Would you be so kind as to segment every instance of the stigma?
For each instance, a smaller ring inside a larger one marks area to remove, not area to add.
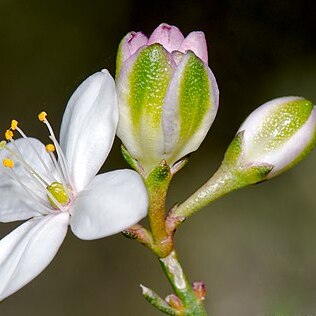
[[[55,136],[53,129],[48,121],[46,112],[40,112],[38,116],[39,121],[44,123],[48,129],[50,141],[45,147],[44,156],[38,149],[33,142],[21,129],[17,120],[13,119],[9,128],[4,132],[5,140],[0,142],[0,151],[4,150],[8,155],[2,159],[2,169],[0,169],[15,181],[19,183],[33,201],[37,203],[45,213],[52,213],[58,211],[66,211],[74,198],[75,191],[70,174],[68,164],[60,146]],[[34,161],[28,161],[23,157],[22,152],[19,147],[19,143],[14,140],[15,133],[18,133],[25,141],[28,149],[37,161],[36,165]],[[44,157],[46,152],[49,157]]]

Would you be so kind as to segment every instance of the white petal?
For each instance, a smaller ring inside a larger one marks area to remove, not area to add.
[[[127,170],[118,170],[99,175],[91,182],[87,189],[80,192],[75,201],[70,211],[72,216],[70,220],[71,229],[77,237],[88,240],[100,238],[117,233],[135,224],[147,215],[148,202],[147,191],[140,176],[135,171]]]
[[[13,156],[4,149],[0,152],[0,161],[7,157],[9,157],[14,160],[15,165],[13,170],[9,170],[1,165],[0,170],[0,222],[6,222],[29,219],[29,218],[40,215],[40,212],[45,212],[39,203],[33,200],[21,185],[21,184],[9,177],[7,174],[13,171],[18,178],[26,185],[28,189],[35,192],[44,199],[46,199],[46,195],[44,189],[42,190],[35,186],[32,178],[28,175],[20,162]],[[24,139],[19,139],[15,141],[16,146],[26,162],[47,181],[52,181],[51,177],[54,167],[51,159],[47,153],[43,144],[37,140],[29,137],[29,140],[42,159],[50,173],[49,175],[28,141]],[[16,150],[12,143],[7,146],[16,152]]]
[[[40,217],[32,219],[20,226],[0,241],[0,301],[17,291],[33,279],[44,270],[54,257],[66,235],[69,217],[68,213],[61,213],[56,215],[49,215],[44,217]]]
[[[21,185],[14,181],[6,175],[0,173],[0,222],[8,222],[28,219],[32,217],[40,215],[39,211],[42,211],[39,206],[30,199]]]
[[[80,85],[70,99],[64,114],[61,128],[60,137],[61,146],[65,154],[69,166],[72,179],[78,191],[84,188],[96,174],[103,164],[110,150],[114,140],[118,119],[118,114],[117,101],[114,80],[106,69],[91,76]]]

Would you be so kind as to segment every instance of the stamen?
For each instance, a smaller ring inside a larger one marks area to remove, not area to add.
[[[42,111],[42,112],[38,114],[38,119],[42,122],[44,122],[46,120],[47,114],[46,112]]]
[[[46,213],[53,213],[47,202],[56,209],[63,211],[67,210],[66,204],[70,203],[72,199],[72,185],[69,171],[65,157],[55,136],[52,128],[47,119],[47,112],[42,112],[38,114],[38,119],[46,125],[51,136],[49,136],[53,143],[47,144],[45,147],[52,160],[58,174],[59,180],[61,183],[55,180],[49,185],[39,173],[33,169],[32,164],[29,164],[23,157],[22,153],[13,138],[14,136],[14,131],[17,131],[28,143],[46,171],[48,176],[54,177],[35,146],[19,127],[19,121],[12,119],[10,128],[6,130],[5,135],[6,140],[0,141],[0,150],[4,149],[10,154],[9,158],[4,158],[2,161],[3,166],[9,171],[3,170],[3,172],[16,181],[23,187],[26,192]],[[22,170],[28,175],[27,180],[13,170],[15,163],[11,158],[13,158],[21,164]],[[39,192],[43,192],[44,189],[49,201],[40,196]],[[58,161],[53,153],[57,150]],[[6,145],[9,140],[13,147]],[[35,188],[38,187],[40,191]]]
[[[50,208],[45,205],[48,202],[39,196],[39,195],[32,191],[28,189],[28,188],[19,178],[16,174],[13,169],[10,169],[10,172],[4,172],[15,181],[17,181],[30,197],[31,197],[33,201],[37,204],[44,210],[48,213],[52,214],[54,213]],[[41,210],[38,210],[39,213],[45,215]]]
[[[15,167],[14,166],[14,161],[12,159],[6,158],[4,159],[3,159],[2,163],[4,167],[11,168]]]
[[[11,140],[13,138],[14,134],[9,128],[7,131],[6,129],[5,136],[5,137],[7,140]]]
[[[18,154],[10,149],[8,146],[5,146],[5,149],[13,156],[23,165],[24,169],[32,178],[33,179],[40,182],[40,183],[46,187],[48,184],[30,165],[24,160],[15,143],[14,140],[11,140],[12,143],[15,147],[18,153]]]
[[[58,158],[59,158],[58,161],[60,164],[60,165],[64,179],[68,179],[70,186],[73,187],[73,183],[72,185],[71,180],[70,174],[67,163],[66,164],[66,159],[58,142],[51,126],[46,118],[47,114],[45,112],[41,112],[38,116],[41,121],[46,125],[48,129],[50,134],[50,138],[53,142],[54,145],[57,152]]]
[[[12,124],[15,128],[20,134],[28,143],[32,149],[35,153],[40,162],[44,168],[47,174],[48,175],[52,174],[48,167],[45,163],[38,151],[33,144],[26,135],[18,126],[18,125],[13,123],[14,120],[13,119],[11,123],[11,127],[12,129]],[[17,146],[15,146],[17,151],[19,152]],[[21,157],[23,160],[22,156],[21,154]],[[16,121],[15,121],[16,123],[18,122]],[[54,177],[53,180],[55,180]]]
[[[55,146],[52,144],[47,144],[46,147],[45,146],[47,152],[50,153],[55,151]]]
[[[16,120],[12,120],[11,123],[11,130],[15,130],[16,129],[18,125],[18,121]]]
[[[60,164],[58,164],[58,163],[55,156],[53,152],[48,152],[57,171],[60,177],[60,182],[61,180],[63,187],[64,185],[64,189],[68,192],[70,190],[67,190],[66,180],[65,180],[63,172],[62,172]]]

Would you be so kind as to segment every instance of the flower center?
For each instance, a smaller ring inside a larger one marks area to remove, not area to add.
[[[18,125],[18,121],[12,120],[10,128],[5,133],[6,141],[0,141],[0,150],[6,150],[9,155],[2,160],[2,164],[5,168],[4,172],[23,187],[29,197],[40,206],[43,213],[51,213],[57,210],[62,211],[67,211],[67,207],[71,202],[74,197],[74,188],[71,179],[67,162],[59,144],[55,136],[52,128],[47,119],[47,115],[44,111],[38,115],[38,119],[46,125],[50,134],[49,137],[54,144],[47,144],[45,148],[51,160],[49,164],[47,158],[34,144],[25,134]],[[21,149],[13,137],[16,130],[25,140],[30,149],[38,161],[42,168],[42,174],[33,168],[32,163],[23,158]],[[10,146],[6,143],[10,141]]]
[[[64,206],[68,204],[69,200],[69,199],[68,195],[62,183],[57,182],[53,182],[46,188],[48,192],[50,192],[53,197],[62,205]],[[50,197],[49,195],[48,198],[48,199],[50,203],[53,207],[57,209],[58,207]]]

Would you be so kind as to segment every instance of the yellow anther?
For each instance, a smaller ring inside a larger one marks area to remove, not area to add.
[[[8,130],[7,129],[5,133],[5,137],[7,140],[11,140],[12,139],[14,135],[12,131],[9,129]]]
[[[46,151],[49,152],[54,152],[55,150],[55,146],[52,144],[47,144],[46,147]]]
[[[6,159],[3,159],[2,163],[4,164],[2,165],[8,168],[13,168],[14,166],[14,161],[8,158],[4,158]]]
[[[39,113],[38,115],[38,119],[43,122],[45,119],[46,121],[47,113],[43,111],[44,112]]]
[[[13,119],[11,122],[11,130],[15,130],[16,129],[18,125],[18,121]]]
[[[6,141],[5,142],[4,140],[0,142],[0,150],[2,150],[6,145],[7,144]]]

